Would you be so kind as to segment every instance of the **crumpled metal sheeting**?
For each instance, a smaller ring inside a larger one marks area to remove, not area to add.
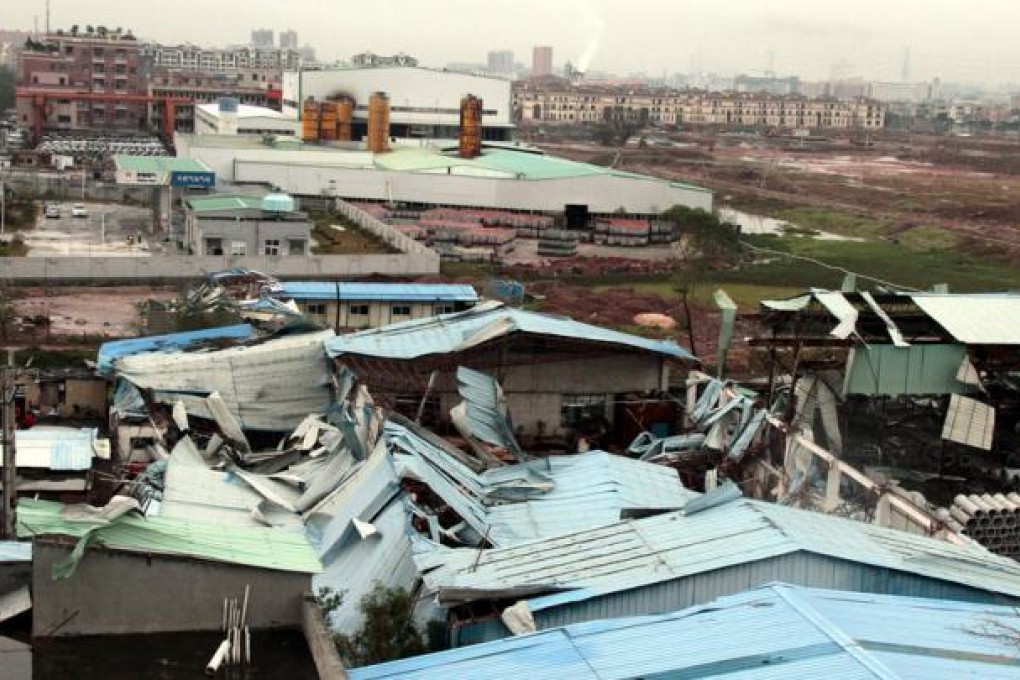
[[[185,437],[174,447],[167,465],[163,497],[157,512],[157,516],[192,521],[213,521],[225,524],[256,527],[270,525],[296,530],[303,529],[300,517],[290,512],[275,512],[266,506],[263,496],[231,473],[210,469],[190,438]]]
[[[502,389],[493,377],[460,365],[456,374],[459,394],[464,400],[464,415],[467,421],[466,427],[469,431],[461,434],[470,435],[490,444],[502,447],[512,454],[517,460],[522,462],[527,459],[514,437],[506,402]]]
[[[364,617],[359,607],[361,599],[378,583],[386,587],[401,587],[411,591],[419,576],[411,556],[411,538],[408,520],[409,516],[392,462],[381,442],[366,461],[358,464],[357,470],[309,514],[306,524],[308,533],[324,566],[323,571],[312,579],[315,592],[325,586],[344,593],[342,604],[329,616],[332,629],[349,632],[359,628]],[[376,532],[363,539],[354,526],[355,519],[372,524]]]
[[[125,379],[117,379],[111,408],[122,418],[131,417],[148,418],[148,410],[144,399],[139,389]]]
[[[260,344],[214,351],[160,355],[146,354],[122,358],[115,363],[116,373],[140,387],[171,394],[172,403],[186,393],[207,395],[218,391],[230,412],[235,414],[244,429],[273,431],[292,430],[310,413],[323,413],[330,404],[330,370],[323,343],[334,335],[332,330],[273,339]],[[184,399],[185,405],[192,414],[192,400]]]
[[[558,456],[491,470],[478,474],[403,427],[387,423],[385,438],[393,450],[398,473],[422,481],[437,494],[467,523],[453,534],[466,544],[477,544],[484,536],[497,547],[618,521],[624,509],[672,509],[681,507],[695,494],[684,489],[675,470],[598,451],[574,456]]]

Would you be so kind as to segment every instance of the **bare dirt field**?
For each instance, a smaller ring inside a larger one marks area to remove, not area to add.
[[[179,295],[175,288],[156,288],[144,286],[118,286],[114,287],[97,287],[21,288],[10,291],[15,300],[18,330],[39,339],[72,339],[76,337],[122,337],[138,335],[139,330],[137,303],[150,298],[167,300]],[[45,318],[49,318],[49,327],[47,332]]]

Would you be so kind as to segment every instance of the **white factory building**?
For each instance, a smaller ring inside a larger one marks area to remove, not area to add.
[[[195,106],[195,134],[246,135],[297,135],[299,123],[296,118],[269,108],[239,104],[236,99],[224,98],[217,102]]]
[[[330,196],[349,200],[380,201],[426,205],[498,209],[562,214],[569,206],[575,211],[607,215],[622,210],[631,215],[657,215],[677,204],[712,210],[713,192],[703,188],[545,155],[533,149],[512,146],[484,147],[476,158],[461,158],[455,148],[447,150],[434,146],[395,146],[390,152],[378,154],[328,145],[302,144],[294,139],[262,140],[250,137],[178,134],[174,138],[179,156],[200,161],[215,171],[218,183],[252,183],[269,185],[294,196]]]
[[[303,102],[310,97],[322,101],[344,97],[354,100],[353,140],[361,140],[366,133],[369,98],[375,91],[388,94],[390,109],[390,135],[396,138],[431,139],[457,139],[460,120],[460,101],[466,95],[470,94],[483,100],[482,141],[508,141],[512,139],[514,127],[511,118],[512,95],[510,80],[411,66],[376,67],[294,71],[283,73],[283,114],[299,120]]]

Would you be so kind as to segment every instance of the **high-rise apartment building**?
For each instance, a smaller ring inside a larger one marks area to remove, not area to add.
[[[298,33],[294,30],[286,30],[279,33],[279,45],[280,49],[298,49]]]
[[[487,69],[491,74],[511,76],[514,72],[514,53],[510,50],[496,50],[488,52],[487,63]]]
[[[274,33],[273,29],[255,29],[251,31],[250,43],[253,47],[260,48],[272,48],[275,46],[274,41]]]
[[[550,46],[535,46],[533,50],[532,77],[548,76],[552,74],[552,68],[553,48]]]
[[[20,48],[17,73],[17,87],[20,93],[36,92],[53,94],[45,109],[35,106],[29,98],[19,98],[17,105],[19,120],[26,125],[63,129],[80,129],[117,127],[136,129],[144,125],[148,110],[144,103],[126,101],[125,95],[142,95],[147,93],[140,54],[140,44],[132,34],[103,29],[99,31],[81,33],[77,31],[48,34],[40,40],[27,43]],[[89,98],[73,96],[79,94],[90,94]]]

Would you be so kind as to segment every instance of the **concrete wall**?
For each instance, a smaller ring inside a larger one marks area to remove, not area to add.
[[[351,278],[373,274],[396,276],[433,275],[439,273],[439,255],[419,254],[324,255],[307,257],[267,256],[250,255],[246,257],[166,256],[138,257],[108,257],[0,258],[0,274],[8,283],[84,283],[153,282],[192,280],[204,278],[208,273],[235,267],[254,269],[285,279],[304,279],[319,278],[330,279]]]
[[[335,203],[336,210],[362,228],[371,233],[388,245],[402,252],[427,257],[439,257],[435,252],[372,215],[338,198]]]
[[[302,595],[311,589],[311,575],[193,560],[89,548],[71,578],[54,580],[51,571],[54,564],[66,559],[74,545],[60,545],[49,539],[36,539],[33,558],[33,637],[134,634],[186,631],[217,630],[221,627],[224,597],[243,598],[246,583],[251,587],[247,620],[251,628],[259,629],[302,626]]]

